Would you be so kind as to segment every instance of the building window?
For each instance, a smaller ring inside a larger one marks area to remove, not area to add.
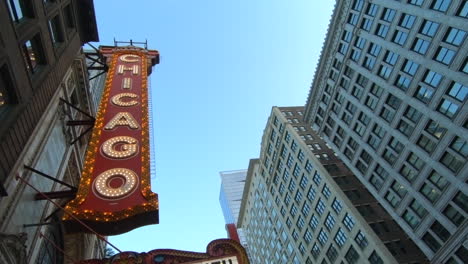
[[[452,61],[455,56],[455,54],[456,52],[450,49],[443,47],[439,47],[438,51],[437,52],[434,57],[434,61],[435,60],[446,65],[449,65]]]
[[[349,24],[354,26],[357,25],[357,24],[359,17],[357,14],[351,13],[350,14],[348,18],[347,23],[349,23]]]
[[[425,75],[424,80],[423,78],[424,83],[428,84],[434,87],[437,87],[440,83],[442,79],[442,75],[439,74],[430,70],[428,70]]]
[[[323,201],[320,199],[319,199],[315,208],[315,210],[320,216],[324,213],[325,209],[325,205]]]
[[[431,140],[426,136],[423,133],[418,140],[417,143],[418,147],[419,146],[423,149],[430,154],[435,150],[436,144],[436,143]]]
[[[416,17],[408,14],[403,14],[402,19],[401,17],[399,25],[402,27],[409,29],[413,26],[416,19]]]
[[[307,244],[311,242],[313,238],[312,233],[307,229],[304,235],[304,240],[305,240]]]
[[[434,0],[430,8],[434,10],[442,12],[446,12],[448,9],[451,3],[451,0]]]
[[[468,92],[468,87],[456,82],[452,82],[452,83],[448,91],[447,90],[447,95],[451,96],[453,98],[458,100],[462,102],[466,99]]]
[[[460,212],[449,204],[445,209],[443,212],[443,213],[452,223],[458,227],[464,222],[465,218]]]
[[[436,122],[432,120],[429,120],[428,124],[426,125],[425,130],[427,132],[433,136],[438,139],[440,139],[443,137],[447,130],[445,127],[443,127]]]
[[[430,42],[423,39],[417,38],[416,39],[412,47],[412,50],[420,54],[425,55],[429,47],[430,43]]]
[[[392,43],[393,42],[401,46],[403,46],[405,43],[407,39],[408,35],[408,33],[401,31],[397,30],[394,34],[392,39]]]
[[[439,27],[439,24],[435,22],[429,20],[425,20],[419,32],[424,35],[431,37],[433,37],[436,33]]]
[[[455,151],[460,155],[464,157],[467,157],[468,155],[468,146],[466,141],[465,141],[461,138],[457,136],[452,142],[450,146],[451,149]]]
[[[363,231],[359,231],[354,240],[355,240],[355,241],[361,249],[365,249],[367,247],[368,243],[368,242],[365,236],[362,232]]]
[[[344,226],[350,231],[351,231],[354,226],[355,222],[355,221],[352,216],[347,213],[344,218],[343,221]]]
[[[319,224],[318,218],[314,215],[311,218],[310,223],[309,221],[309,225],[313,231],[316,230]]]
[[[437,109],[437,111],[449,118],[451,119],[455,116],[458,111],[459,106],[451,101],[447,99],[443,98],[440,103]]]
[[[326,228],[330,231],[332,230],[335,223],[335,219],[334,218],[331,214],[332,213],[328,213],[328,214],[325,220],[325,224]]]
[[[444,42],[451,44],[455,46],[461,46],[465,38],[466,34],[466,32],[457,28],[455,28],[451,27],[447,32],[444,39]]]
[[[464,4],[463,2],[457,12],[457,16],[464,17],[464,18],[468,18],[468,2],[464,2]]]
[[[329,198],[331,194],[331,192],[329,188],[325,185],[322,190],[322,193],[326,199],[330,199]]]
[[[370,30],[372,26],[373,20],[374,19],[364,18],[361,23],[361,29],[365,30],[366,31],[370,31]]]
[[[370,264],[384,264],[383,260],[380,257],[376,252],[375,250],[374,250],[371,255],[370,255],[368,259]]]
[[[381,19],[388,22],[393,22],[394,16],[395,18],[396,11],[394,9],[386,8],[385,8],[382,14],[382,15]]]
[[[332,207],[336,214],[339,215],[340,211],[341,213],[342,206],[341,202],[335,198],[332,204]]]
[[[422,239],[429,248],[434,252],[435,252],[440,249],[441,245],[430,233],[426,233],[422,238]]]
[[[320,249],[318,245],[317,244],[316,242],[312,248],[311,252],[313,257],[315,258],[313,259],[317,259],[320,254]]]
[[[424,2],[424,0],[408,0],[407,2],[410,4],[418,6],[422,6],[422,5]]]
[[[63,34],[62,30],[59,16],[57,16],[52,19],[48,21],[49,30],[51,35],[52,43],[53,41],[54,46],[57,46],[64,41]]]
[[[350,247],[345,256],[345,258],[349,264],[354,264],[358,263],[359,258],[359,254],[358,253],[354,248],[355,247],[351,246]]]
[[[430,228],[433,233],[437,235],[437,237],[441,239],[444,242],[446,242],[449,238],[451,235],[449,231],[441,224],[436,220]]]
[[[424,167],[425,163],[415,154],[411,152],[407,159],[407,162],[413,166],[413,167],[419,171]]]
[[[412,76],[414,76],[416,72],[420,65],[410,60],[406,60],[404,66],[402,67],[402,71]]]
[[[312,188],[314,187],[312,185],[309,189],[308,194],[307,192],[307,196],[308,200],[312,202],[315,198],[316,191]]]
[[[306,217],[307,217],[310,211],[310,206],[308,202],[306,202],[308,201],[304,202],[304,204],[301,210],[302,214]]]
[[[33,11],[31,4],[32,2],[28,0],[7,0],[7,3],[8,7],[12,20],[16,23],[20,23],[23,19],[28,17],[32,17],[32,9]]]
[[[428,104],[432,98],[433,94],[433,90],[424,86],[419,86],[414,95],[414,97],[418,99],[422,102],[426,104]]]
[[[321,178],[322,179],[319,173],[317,172],[316,171],[313,177],[313,180],[316,185],[319,186],[321,182]]]
[[[347,238],[347,237],[344,231],[340,228],[339,228],[334,238],[334,240],[341,249],[346,242]]]
[[[42,47],[41,42],[39,35],[34,36],[32,39],[25,42],[22,46],[23,57],[27,68],[30,73],[34,73],[38,71],[40,65],[45,63],[45,59],[44,54]]]
[[[389,26],[382,24],[378,24],[378,25],[375,32],[376,35],[381,37],[384,38],[387,36],[389,30]]]
[[[382,65],[381,65],[378,72],[378,76],[379,76],[384,79],[385,79],[385,80],[389,78],[391,73],[393,69],[393,68],[388,66]]]
[[[458,173],[463,166],[464,164],[463,160],[460,159],[456,157],[450,153],[446,151],[440,160],[440,162],[444,165],[450,170],[455,173]]]
[[[328,239],[328,235],[327,234],[324,230],[320,230],[319,234],[318,235],[318,240],[322,246],[325,245]]]
[[[378,164],[377,164],[371,177],[369,180],[372,185],[378,190],[380,190],[383,184],[388,177],[388,172],[382,167]]]
[[[326,254],[331,263],[334,263],[337,258],[339,254],[337,250],[333,245],[334,244],[331,244]]]

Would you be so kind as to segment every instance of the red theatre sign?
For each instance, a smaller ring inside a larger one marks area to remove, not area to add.
[[[102,235],[113,235],[123,233],[143,225],[157,224],[159,220],[157,195],[150,190],[149,141],[148,114],[148,84],[147,77],[153,65],[159,62],[159,52],[133,47],[101,47],[101,52],[107,57],[109,68],[106,83],[89,146],[87,151],[85,163],[78,192],[76,198],[66,205],[66,210]],[[64,215],[63,219],[67,232],[90,232],[69,215]]]

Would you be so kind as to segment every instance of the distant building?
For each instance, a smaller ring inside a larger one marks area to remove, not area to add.
[[[297,264],[326,263],[428,263],[427,258],[405,234],[366,189],[327,146],[323,140],[301,121],[305,107],[273,107],[262,140],[260,158],[251,160],[249,166],[239,217],[238,226],[244,230],[249,249],[251,263],[293,263]]]
[[[242,197],[247,171],[245,170],[237,170],[235,171],[230,171],[220,172],[221,180],[220,194],[219,199],[225,220],[226,224],[226,229],[228,233],[228,237],[232,239],[236,240],[246,247],[246,241],[241,229],[237,228],[237,224]]]
[[[460,0],[410,0],[400,1],[378,0],[337,1],[322,53],[311,88],[304,115],[307,122],[322,137],[432,262],[437,263],[468,263],[468,206],[468,161],[468,95],[468,2]]]
[[[88,136],[78,137],[86,130],[87,126],[69,126],[67,121],[91,119],[69,105],[92,114],[96,112],[90,94],[85,57],[80,49],[85,43],[98,40],[93,1],[83,0],[45,1],[41,0],[21,1],[5,0],[0,3],[0,195],[0,263],[69,263],[75,260],[103,256],[105,246],[95,235],[81,234],[64,234],[59,221],[63,212],[46,200],[32,188],[14,177],[19,176],[41,192],[53,192],[56,196],[55,202],[63,205],[73,192],[71,188],[40,175],[41,172],[72,187],[78,185],[81,170],[88,141]],[[38,171],[33,172],[25,166]],[[76,139],[76,143],[69,144]]]

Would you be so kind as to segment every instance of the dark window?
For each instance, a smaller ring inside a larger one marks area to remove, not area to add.
[[[429,248],[434,252],[435,252],[440,249],[441,245],[430,233],[426,233],[422,238],[422,239]]]
[[[62,30],[62,29],[59,16],[57,16],[52,19],[48,21],[49,30],[50,32],[52,41],[55,46],[57,46],[62,42],[64,41]]]
[[[429,103],[432,98],[433,94],[433,90],[430,88],[423,86],[419,86],[414,95],[414,97],[426,104]]]
[[[32,17],[32,8],[31,3],[33,3],[29,0],[7,0],[8,8],[12,19],[15,23],[19,23],[20,22],[25,18]]]
[[[34,36],[32,39],[25,42],[22,46],[23,57],[27,68],[30,73],[34,73],[38,71],[39,65],[40,65],[45,63],[45,59],[43,50],[41,42],[39,35]]]
[[[358,253],[354,248],[355,247],[351,246],[350,247],[345,256],[345,258],[349,264],[353,264],[358,263],[359,258],[359,254]]]

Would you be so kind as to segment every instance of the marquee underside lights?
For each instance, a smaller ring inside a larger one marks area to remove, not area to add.
[[[150,186],[148,103],[148,83],[147,79],[148,71],[159,60],[157,51],[143,49],[131,47],[101,47],[101,53],[107,57],[109,68],[104,91],[88,148],[79,188],[75,199],[69,202],[64,208],[75,217],[66,214],[63,218],[65,227],[68,232],[90,232],[74,218],[82,220],[95,231],[103,235],[114,235],[123,233],[144,225],[159,223],[159,208],[157,194],[153,193]]]

